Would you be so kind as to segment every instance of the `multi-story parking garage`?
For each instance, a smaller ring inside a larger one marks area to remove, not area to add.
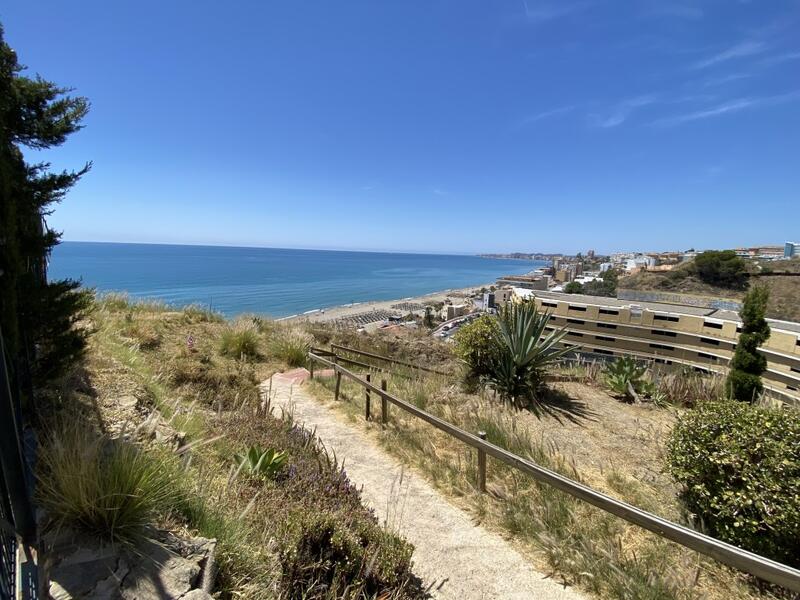
[[[732,311],[677,305],[644,302],[638,303],[610,298],[520,289],[515,289],[515,297],[534,298],[538,308],[549,312],[553,328],[563,327],[568,331],[563,343],[580,348],[581,352],[607,356],[629,355],[652,360],[667,365],[683,365],[724,375],[733,356],[741,324],[738,314]],[[765,389],[795,404],[800,403],[800,324],[769,319],[772,334],[760,351],[767,357],[768,368],[763,377]]]

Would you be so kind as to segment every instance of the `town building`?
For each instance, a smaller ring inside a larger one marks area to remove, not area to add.
[[[786,242],[784,246],[784,251],[783,258],[792,258],[800,256],[800,242]]]
[[[462,316],[468,313],[470,308],[467,304],[445,304],[442,309],[441,314],[441,318],[446,321]]]
[[[509,287],[507,288],[499,288],[493,291],[484,293],[483,302],[483,310],[496,310],[500,308],[510,301],[513,293],[513,289]]]
[[[539,308],[550,313],[550,330],[563,327],[567,332],[563,345],[573,347],[577,353],[597,357],[632,356],[664,365],[699,370],[724,376],[732,359],[741,327],[740,315],[729,310],[650,302],[633,302],[611,298],[515,289],[515,298],[532,298]],[[767,370],[763,376],[765,389],[783,400],[800,406],[800,323],[768,319],[772,334],[759,351],[767,358]]]
[[[538,290],[548,290],[550,277],[546,275],[509,275],[497,279],[497,286],[507,286]]]

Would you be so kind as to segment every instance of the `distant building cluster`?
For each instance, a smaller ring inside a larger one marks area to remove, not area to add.
[[[742,248],[737,248],[734,250],[738,256],[747,259],[776,260],[784,258],[785,254],[785,247],[774,245],[776,246],[762,246]],[[787,242],[787,245],[792,244]]]

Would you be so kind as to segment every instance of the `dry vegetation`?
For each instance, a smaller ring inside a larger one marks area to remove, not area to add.
[[[797,302],[797,298],[800,293],[800,259],[763,262],[757,265],[749,262],[751,284],[755,282],[766,285],[771,292],[766,315],[771,318],[795,321],[800,321],[800,306]],[[712,286],[699,280],[696,276],[692,275],[689,264],[680,265],[671,271],[661,272],[643,272],[620,278],[618,285],[619,289],[629,289],[651,291],[661,291],[699,295],[703,295],[741,300],[745,292]]]
[[[283,347],[296,345],[298,332],[246,317],[229,324],[215,314],[193,307],[179,312],[155,303],[133,303],[124,297],[112,296],[99,300],[87,326],[92,332],[87,360],[44,399],[50,406],[40,470],[40,496],[54,526],[72,527],[111,541],[134,544],[153,527],[218,539],[218,593],[222,598],[409,598],[423,595],[410,569],[413,548],[401,538],[379,526],[374,514],[362,505],[359,491],[351,484],[337,462],[311,432],[293,423],[290,416],[265,412],[256,384],[288,364],[270,350],[285,332],[289,341]],[[236,473],[234,456],[253,446],[287,452],[287,465],[268,478]],[[115,521],[97,517],[99,511],[115,515]],[[76,490],[69,487],[75,481],[84,481]],[[76,461],[74,456],[85,456],[92,460]],[[303,333],[302,344],[311,338]]]
[[[146,456],[142,470],[147,476],[149,465],[158,464],[169,473],[178,497],[155,495],[136,514],[162,528],[219,538],[221,568],[219,582],[222,597],[272,598],[411,597],[422,594],[410,571],[411,549],[402,539],[381,529],[335,461],[313,435],[285,418],[263,413],[256,385],[275,372],[299,364],[308,345],[322,346],[334,342],[433,367],[453,375],[439,376],[395,369],[388,379],[390,391],[469,431],[486,431],[491,442],[621,499],[672,520],[683,519],[673,480],[662,470],[665,439],[684,403],[716,393],[717,382],[682,376],[655,376],[665,404],[630,405],[611,396],[603,386],[601,370],[596,364],[576,364],[549,374],[549,391],[540,416],[512,409],[483,394],[466,391],[461,384],[461,366],[448,345],[418,332],[401,330],[364,335],[318,325],[303,328],[282,326],[252,316],[229,323],[197,307],[178,312],[154,303],[130,303],[126,298],[108,297],[99,303],[88,326],[93,330],[87,364],[75,371],[53,395],[53,432],[62,415],[81,414],[104,443],[124,437]],[[603,598],[770,598],[744,576],[529,479],[489,458],[487,495],[475,493],[477,463],[473,450],[395,408],[388,428],[363,423],[363,390],[344,380],[341,407],[405,463],[418,468],[486,526],[507,534],[543,571]],[[273,481],[233,475],[231,457],[251,446],[288,451],[289,465]],[[318,378],[311,389],[330,400],[332,381]],[[331,539],[345,540],[345,555],[332,552]],[[189,448],[178,461],[171,450]],[[346,556],[348,568],[331,568]]]
[[[475,492],[477,469],[475,451],[394,407],[389,427],[363,421],[363,389],[344,379],[340,408],[349,413],[356,424],[369,428],[389,452],[424,472],[436,485],[453,496],[483,524],[510,535],[544,571],[601,597],[670,599],[683,598],[744,598],[771,597],[769,592],[759,591],[747,577],[540,484],[489,458],[487,496]],[[664,470],[665,441],[678,413],[684,409],[672,404],[665,406],[625,404],[605,391],[600,370],[596,365],[580,365],[562,369],[551,375],[550,392],[540,417],[504,406],[486,395],[466,392],[456,378],[405,372],[389,377],[389,391],[466,430],[487,432],[489,441],[622,500],[672,520],[684,519],[675,484]],[[380,353],[393,346],[396,358],[413,359],[421,341],[414,336],[398,337],[379,333],[371,336],[352,336],[347,343]],[[718,388],[718,381],[692,381],[679,375],[667,379],[661,384],[678,403],[689,387],[694,402],[704,389],[713,395]],[[446,345],[428,341],[431,346],[425,365],[441,368],[455,367]],[[317,379],[312,388],[322,398],[330,400],[333,380]]]

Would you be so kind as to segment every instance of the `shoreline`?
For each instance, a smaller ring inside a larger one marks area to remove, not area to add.
[[[331,322],[339,320],[354,320],[358,317],[363,317],[372,313],[391,313],[403,316],[410,314],[424,315],[424,306],[444,302],[448,299],[455,303],[468,299],[478,294],[481,288],[488,288],[497,283],[493,282],[461,288],[450,288],[418,296],[405,297],[388,300],[379,300],[365,301],[310,310],[305,312],[275,319],[276,322],[289,323],[314,322]],[[366,325],[376,326],[385,319],[379,319]],[[397,308],[396,305],[406,305]]]

